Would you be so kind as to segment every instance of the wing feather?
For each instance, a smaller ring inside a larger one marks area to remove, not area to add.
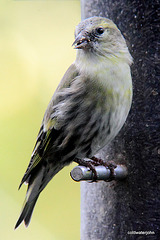
[[[43,160],[44,156],[51,144],[51,140],[53,144],[53,142],[58,136],[61,131],[59,131],[60,127],[56,127],[58,126],[58,121],[54,113],[54,106],[58,104],[62,99],[58,98],[58,93],[65,89],[70,87],[71,84],[78,75],[78,73],[74,64],[72,64],[68,69],[64,75],[51,100],[49,104],[45,113],[39,133],[37,139],[35,146],[33,150],[30,162],[26,171],[23,177],[19,186],[19,190],[20,188],[24,182],[28,182],[31,173]]]

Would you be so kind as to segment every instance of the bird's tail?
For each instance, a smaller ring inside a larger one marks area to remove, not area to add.
[[[34,175],[30,176],[28,183],[28,187],[25,200],[23,206],[20,216],[15,226],[15,229],[20,225],[23,220],[26,226],[26,228],[29,224],[32,214],[34,208],[37,200],[42,189],[41,190],[42,181],[44,174],[44,168],[40,168]]]
[[[28,226],[32,215],[33,210],[35,206],[37,200],[39,196],[39,193],[38,196],[35,197],[32,201],[32,202],[27,201],[25,200],[24,206],[21,213],[19,218],[15,226],[15,229],[20,225],[23,220],[24,222],[26,227]]]

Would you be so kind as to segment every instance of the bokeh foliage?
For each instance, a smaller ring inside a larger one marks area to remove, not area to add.
[[[71,63],[74,61],[76,52],[71,47],[74,37],[74,29],[80,20],[80,1],[40,1],[36,0],[28,1],[18,1],[1,0],[0,13],[0,116],[0,137],[1,141],[0,146],[0,239],[7,240],[14,240],[27,239],[33,240],[37,239],[42,240],[66,240],[79,239],[80,218],[79,213],[80,203],[79,184],[74,183],[68,174],[74,165],[67,167],[58,174],[49,184],[40,197],[35,208],[29,228],[27,229],[22,225],[14,232],[14,226],[19,215],[26,191],[26,185],[22,186],[22,189],[18,192],[17,188],[29,162],[31,153],[38,133],[43,115],[49,101],[64,73]]]

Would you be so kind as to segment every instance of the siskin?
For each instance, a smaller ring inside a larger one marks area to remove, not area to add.
[[[52,178],[65,166],[74,161],[78,162],[78,160],[86,158],[92,158],[97,152],[114,138],[122,127],[126,119],[130,109],[132,98],[132,82],[130,70],[130,66],[132,62],[132,58],[128,50],[125,40],[117,26],[110,19],[99,17],[92,17],[83,21],[76,27],[75,34],[75,40],[73,45],[77,51],[76,61],[70,66],[64,75],[49,104],[45,113],[29,165],[20,184],[19,189],[24,182],[28,183],[28,188],[23,208],[15,227],[16,228],[24,221],[25,225],[28,226],[36,202],[41,192]]]

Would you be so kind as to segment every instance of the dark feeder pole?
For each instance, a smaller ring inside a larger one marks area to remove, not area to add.
[[[90,183],[86,181],[81,181],[81,240],[113,240],[144,239],[155,240],[160,239],[160,96],[160,80],[158,76],[159,67],[158,56],[158,46],[160,23],[158,13],[160,6],[159,1],[154,0],[139,1],[117,0],[81,0],[82,18],[83,19],[93,16],[101,16],[110,18],[115,22],[127,41],[129,49],[134,60],[132,67],[132,74],[134,91],[132,108],[124,127],[113,142],[99,153],[97,156],[105,160],[114,160],[120,168],[115,170],[120,174],[116,180],[109,182],[99,181],[95,183]],[[78,181],[81,180],[88,170],[80,167],[72,172],[75,178],[79,177]],[[128,177],[126,169],[120,173],[121,166],[128,169]],[[124,173],[124,179],[119,180]],[[91,174],[86,180],[91,178]]]

